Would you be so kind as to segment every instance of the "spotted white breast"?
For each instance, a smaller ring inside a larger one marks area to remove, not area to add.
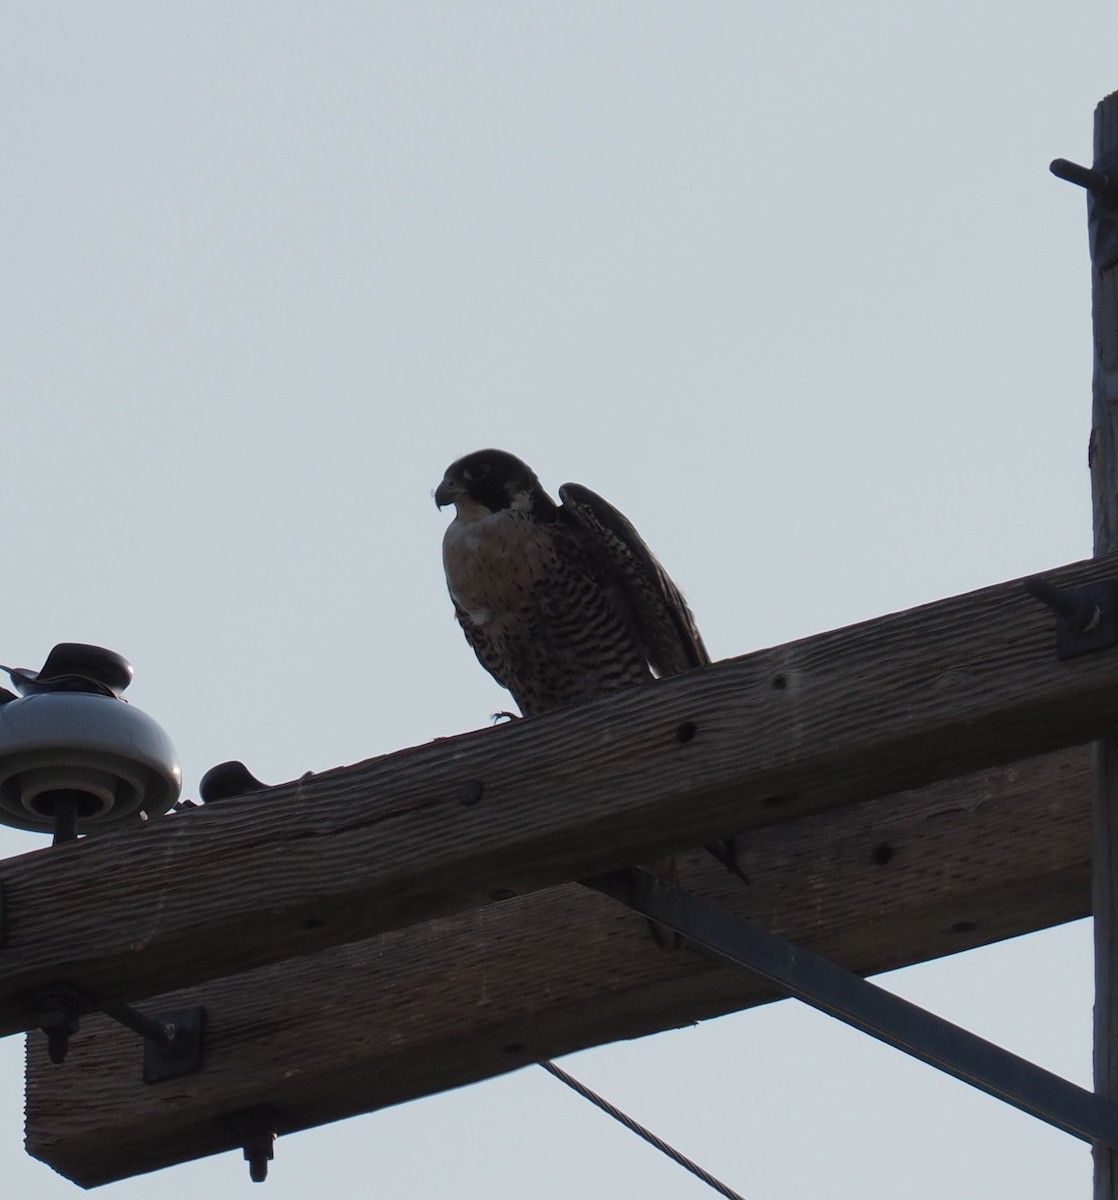
[[[449,590],[457,606],[476,624],[485,625],[497,614],[514,613],[529,607],[557,561],[556,547],[549,527],[536,522],[525,512],[507,509],[492,513],[480,508],[477,515],[460,513],[447,527],[443,541],[443,561]]]

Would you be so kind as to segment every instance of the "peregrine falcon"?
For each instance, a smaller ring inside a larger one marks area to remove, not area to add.
[[[511,693],[525,717],[707,665],[710,660],[684,598],[624,515],[588,488],[570,482],[560,487],[557,506],[525,463],[507,452],[486,448],[453,462],[434,493],[438,508],[454,503],[456,516],[443,535],[443,564],[457,619],[483,667]],[[731,837],[705,847],[725,868],[749,884],[736,859],[735,839]],[[681,940],[648,922],[656,944],[680,946]],[[667,858],[651,869],[674,881],[675,859]]]
[[[483,667],[513,696],[524,717],[707,665],[710,660],[684,598],[624,515],[589,489],[569,482],[559,489],[560,505],[552,501],[529,466],[508,452],[487,448],[463,457],[450,465],[434,494],[437,507],[453,504],[457,512],[443,539],[443,564],[457,619]]]

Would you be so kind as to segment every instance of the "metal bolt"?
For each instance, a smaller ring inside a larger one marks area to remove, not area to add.
[[[61,996],[51,996],[45,998],[39,1012],[39,1028],[46,1034],[48,1042],[48,1055],[52,1063],[61,1064],[65,1062],[68,1052],[70,1038],[79,1031],[80,1023],[74,1007]]]
[[[242,1146],[244,1159],[249,1165],[250,1179],[255,1183],[262,1183],[267,1179],[268,1165],[274,1158],[274,1146],[278,1129],[286,1123],[279,1113],[268,1106],[258,1106],[253,1108],[229,1115],[221,1120],[233,1136],[232,1144]]]
[[[253,1183],[260,1183],[266,1181],[269,1163],[274,1157],[274,1144],[276,1135],[274,1130],[261,1130],[246,1137],[243,1149],[244,1159],[249,1163],[250,1178]]]
[[[69,789],[53,792],[54,805],[53,810],[54,827],[53,845],[58,845],[77,838],[77,825],[82,798],[82,793]]]
[[[1094,169],[1083,166],[1062,158],[1056,158],[1050,165],[1050,172],[1059,178],[1084,188],[1096,195],[1102,195],[1109,192],[1112,187],[1111,181],[1107,175]]]

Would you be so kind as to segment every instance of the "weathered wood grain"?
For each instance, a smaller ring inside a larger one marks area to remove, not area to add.
[[[688,1023],[772,999],[763,986],[690,952],[657,950],[642,919],[594,892],[568,885],[225,979],[141,1006],[150,1011],[204,1002],[209,1017],[204,1071],[150,1087],[141,1084],[139,1039],[100,1017],[86,1018],[65,1065],[49,1064],[41,1034],[29,1038],[27,1142],[29,1152],[86,1187],[230,1148],[237,1143],[223,1117],[264,1103],[280,1111],[284,1130],[304,1128],[459,1085],[580,1048]],[[680,856],[681,884],[862,972],[879,971],[1086,915],[1090,898],[1090,751],[1079,747],[1006,768],[757,830],[743,841],[742,861],[752,884],[747,888],[702,853]],[[274,1170],[282,1173],[282,1140]]]
[[[1118,653],[1112,649],[1062,663],[1055,659],[1052,617],[1017,581],[726,662],[617,697],[414,749],[126,831],[10,859],[1,867],[8,904],[8,943],[0,960],[0,1033],[32,1027],[36,1016],[27,994],[44,985],[67,982],[103,1002],[134,1000],[487,903],[493,895],[532,891],[704,843],[729,831],[751,829],[1093,738],[1113,723],[1118,701]],[[1068,584],[1115,574],[1113,559],[1053,570],[1054,582]],[[464,785],[483,785],[479,802],[464,805]]]

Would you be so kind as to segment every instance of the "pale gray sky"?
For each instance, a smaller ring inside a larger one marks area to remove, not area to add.
[[[0,367],[4,386],[7,597],[0,660],[36,667],[57,640],[102,642],[136,663],[133,697],[178,743],[189,794],[210,764],[236,756],[275,782],[475,727],[508,702],[465,647],[444,592],[432,490],[451,458],[493,443],[525,457],[552,489],[569,478],[597,489],[628,513],[687,593],[713,655],[729,656],[1088,556],[1091,542],[1086,464],[1090,375],[1089,280],[1082,194],[1046,174],[1055,155],[1090,162],[1092,107],[1117,85],[1118,14],[1110,3],[687,3],[57,3],[23,0],[0,8]],[[569,1067],[753,1200],[1088,1195],[1088,1148],[790,1002],[569,1059]],[[630,1193],[684,1200],[707,1190],[536,1070],[280,1141],[267,1195],[533,1197]],[[1091,937],[1082,923],[892,976],[889,985],[1080,1082],[1089,1082]],[[21,1039],[0,1042],[0,1134],[6,1193],[45,1200],[75,1189],[21,1153]],[[105,1196],[187,1198],[250,1187],[240,1158],[226,1156],[105,1189]],[[0,830],[0,855],[36,848],[36,838]]]

